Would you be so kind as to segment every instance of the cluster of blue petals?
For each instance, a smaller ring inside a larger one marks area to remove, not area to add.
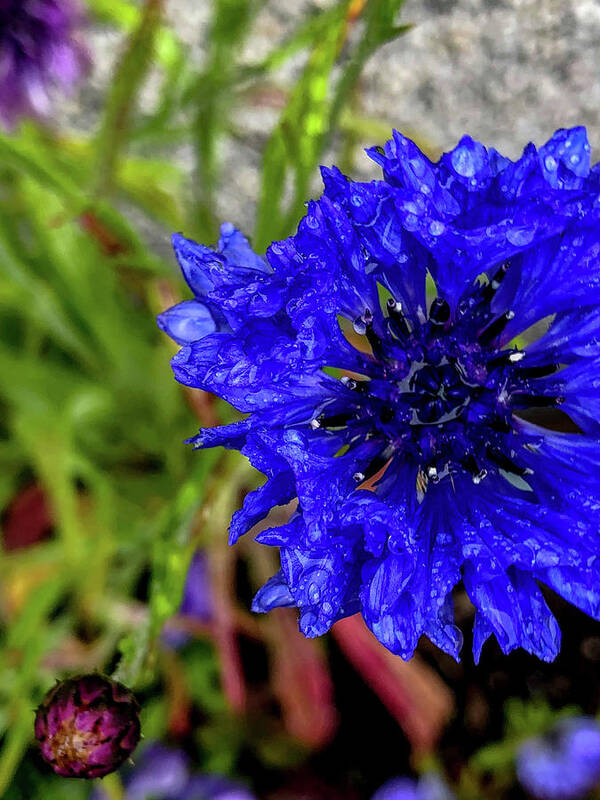
[[[519,781],[528,793],[541,800],[578,800],[586,796],[592,788],[600,784],[600,725],[593,718],[578,717],[560,722],[544,736],[531,738],[522,744],[517,755],[516,767]]]
[[[51,106],[49,93],[52,86],[57,85],[67,90],[78,80],[88,63],[86,52],[75,34],[82,21],[82,14],[77,0],[0,0],[0,122],[11,128],[21,116],[44,116],[49,113]]]
[[[174,250],[194,297],[159,315],[159,326],[183,347],[171,362],[178,382],[218,394],[246,416],[240,422],[201,431],[192,441],[200,448],[219,446],[240,450],[268,480],[248,496],[231,523],[231,544],[267,516],[272,507],[298,499],[288,524],[260,532],[256,541],[280,548],[281,569],[255,596],[254,610],[265,612],[277,606],[298,607],[300,628],[308,637],[323,634],[340,618],[360,612],[377,638],[393,652],[409,659],[422,635],[458,659],[463,637],[454,622],[452,591],[461,579],[475,609],[473,649],[477,660],[485,641],[494,634],[504,653],[520,647],[549,661],[560,651],[560,629],[539,588],[541,582],[593,617],[600,618],[600,165],[592,168],[585,129],[558,130],[541,149],[530,143],[514,162],[468,137],[434,163],[397,131],[385,146],[367,151],[383,171],[383,180],[355,183],[335,168],[323,169],[324,195],[308,208],[294,236],[271,244],[265,256],[256,255],[240,232],[225,223],[216,251],[176,234]]]

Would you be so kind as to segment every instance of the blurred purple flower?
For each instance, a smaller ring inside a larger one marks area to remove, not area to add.
[[[49,89],[56,84],[66,91],[73,86],[83,73],[88,63],[86,51],[74,33],[84,19],[76,0],[0,0],[0,123],[11,129],[21,116],[46,116],[51,108]]]
[[[168,749],[159,744],[151,744],[144,752],[142,758],[127,782],[127,800],[144,800],[150,797],[160,797],[166,800],[177,797],[187,784],[189,774],[187,758],[181,751]]]
[[[183,793],[177,796],[177,800],[255,800],[254,795],[250,793],[247,789],[221,776],[213,775],[199,775],[192,778],[187,785]]]
[[[206,555],[201,551],[197,549],[190,563],[184,587],[182,599],[177,618],[199,623],[207,623],[212,621],[214,610],[210,586],[210,577]],[[163,640],[169,647],[176,648],[183,646],[189,638],[188,633],[177,625],[176,621],[168,621],[163,630]]]
[[[138,763],[125,779],[125,800],[255,800],[254,796],[247,790],[229,779],[216,775],[191,775],[187,758],[182,751],[168,748],[158,743],[152,743],[144,751]],[[91,800],[108,800],[108,796],[100,786],[92,795]]]
[[[528,792],[540,800],[575,800],[586,795],[592,787],[600,782],[600,726],[593,718],[578,717],[561,721],[545,735],[526,740],[519,749],[516,761],[517,774],[519,781]]]
[[[385,783],[373,796],[371,800],[454,800],[454,795],[437,775],[424,775],[418,782],[406,777],[394,778]]]

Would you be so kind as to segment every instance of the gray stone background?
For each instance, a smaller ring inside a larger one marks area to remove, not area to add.
[[[398,21],[414,23],[413,31],[382,48],[367,65],[359,88],[363,113],[396,128],[417,134],[435,150],[449,149],[464,132],[515,158],[530,139],[541,144],[556,128],[581,124],[587,126],[593,151],[600,155],[600,0],[406,0]],[[247,106],[237,112],[236,121],[243,138],[223,146],[224,179],[216,213],[251,231],[258,194],[258,173],[262,148],[280,110],[267,105]],[[294,29],[300,17],[311,8],[325,8],[331,0],[270,0],[256,18],[242,57],[252,62],[260,58]],[[191,47],[191,58],[202,64],[211,12],[211,0],[168,0],[167,13],[179,35]],[[88,94],[100,101],[120,41],[117,33],[101,28],[90,32],[96,62]],[[296,59],[275,77],[284,86],[302,66],[302,59]],[[150,107],[158,84],[156,75],[145,88],[143,104]],[[358,160],[357,174],[363,177],[377,173],[365,157]],[[184,165],[191,162],[191,155],[183,146],[174,156]]]

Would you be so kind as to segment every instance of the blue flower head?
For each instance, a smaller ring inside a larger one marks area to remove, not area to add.
[[[593,718],[579,717],[559,722],[546,736],[527,739],[518,750],[516,765],[518,779],[527,792],[540,800],[576,800],[585,796],[596,785],[600,782],[600,726]]]
[[[176,234],[173,246],[194,297],[161,314],[158,325],[183,347],[171,361],[177,381],[218,394],[246,416],[231,425],[201,431],[193,440],[198,447],[224,446],[242,451],[268,480],[248,496],[230,524],[232,544],[276,506],[298,499],[288,524],[260,532],[256,541],[280,548],[281,568],[256,595],[254,609],[265,612],[279,605],[299,608],[301,630],[309,637],[325,633],[337,619],[360,612],[377,638],[393,652],[409,659],[423,634],[457,659],[462,641],[453,618],[452,590],[461,579],[475,607],[474,657],[493,633],[506,654],[519,646],[547,661],[558,654],[561,632],[540,591],[539,581],[597,619],[600,607],[600,246],[600,166],[591,168],[585,130],[560,130],[539,150],[530,143],[516,162],[467,137],[435,164],[397,131],[385,147],[368,151],[383,170],[383,180],[352,182],[336,168],[323,170],[325,194],[311,204],[294,237],[272,243],[264,257],[255,254],[240,233],[226,223],[215,251]],[[537,339],[525,347],[519,335],[536,325]]]

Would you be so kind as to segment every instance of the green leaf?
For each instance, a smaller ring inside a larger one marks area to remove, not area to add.
[[[125,0],[87,0],[88,5],[97,18],[101,21],[113,24],[130,33],[140,26],[142,13],[136,5]],[[162,25],[156,34],[156,56],[165,68],[170,69],[179,63],[182,56],[183,48],[172,30]]]
[[[312,14],[304,21],[300,22],[290,36],[281,44],[276,47],[259,63],[246,68],[240,74],[240,78],[255,77],[266,72],[274,70],[281,66],[290,58],[299,52],[314,45],[327,31],[332,24],[336,24],[339,18],[339,7],[337,5]]]
[[[145,210],[158,221],[163,223],[171,230],[181,230],[184,224],[184,215],[180,197],[184,196],[183,174],[180,168],[168,162],[156,160],[128,159],[123,160],[116,181],[119,188],[141,208]]]
[[[304,212],[304,204],[310,193],[310,182],[323,152],[339,125],[341,114],[348,103],[365,63],[378,47],[407,31],[409,26],[398,26],[395,21],[403,0],[368,0],[362,13],[363,27],[360,39],[345,59],[341,75],[334,84],[333,76],[347,28],[351,2],[341,2],[328,11],[327,25],[322,27],[319,21],[306,26],[300,38],[293,43],[294,48],[311,40],[311,50],[303,74],[291,93],[284,111],[266,146],[263,159],[261,190],[254,243],[257,250],[262,251],[272,240],[289,235]],[[284,207],[285,189],[289,181],[293,182],[292,200]]]
[[[200,238],[212,242],[216,237],[217,226],[214,216],[214,195],[219,173],[217,154],[217,145],[228,123],[231,103],[231,88],[237,76],[236,65],[237,57],[251,21],[266,0],[215,0],[212,22],[209,37],[209,49],[206,65],[189,91],[195,107],[195,117],[193,129],[197,174],[194,186],[196,194],[196,205],[192,224]]]
[[[154,52],[156,36],[161,22],[164,0],[144,0],[143,7],[137,24],[129,37],[126,48],[117,66],[111,83],[112,87],[106,102],[104,116],[96,144],[97,159],[92,180],[92,185],[96,196],[104,195],[111,188],[122,148],[126,145],[139,90],[151,66]]]
[[[153,655],[153,649],[167,619],[176,613],[181,600],[185,580],[190,560],[197,545],[192,536],[197,510],[202,500],[206,479],[219,456],[219,452],[207,451],[197,461],[190,477],[179,491],[172,505],[166,508],[155,524],[151,557],[152,575],[150,588],[149,615],[146,623],[122,641],[120,646],[122,657],[115,675],[128,686],[134,686],[147,678]]]
[[[364,31],[347,64],[336,86],[334,97],[330,107],[328,131],[328,141],[336,129],[340,115],[348,102],[367,61],[377,50],[380,46],[393,40],[411,29],[409,25],[396,25],[395,20],[405,0],[367,0],[363,13],[364,25]]]
[[[513,741],[502,741],[502,742],[490,744],[480,749],[470,760],[470,766],[475,770],[484,772],[501,773],[511,770],[513,766],[517,744]]]
[[[254,242],[256,248],[260,251],[273,239],[279,238],[289,233],[290,220],[300,215],[303,204],[307,197],[310,178],[318,160],[327,127],[329,112],[328,92],[331,73],[335,64],[346,23],[349,1],[344,0],[335,6],[335,14],[313,44],[303,74],[292,91],[278,124],[273,132],[265,149],[263,160],[262,180]],[[287,175],[294,178],[294,194],[290,209],[286,215],[282,206]]]
[[[31,176],[41,184],[53,189],[60,196],[65,198],[72,207],[74,212],[81,212],[88,204],[86,196],[68,174],[57,168],[52,158],[48,158],[37,137],[27,135],[27,127],[24,135],[18,138],[0,136],[0,165],[8,166],[14,169],[17,174],[25,173]]]
[[[3,676],[2,694],[6,695],[9,687],[11,699],[7,707],[10,721],[0,757],[0,796],[4,797],[20,761],[32,737],[33,731],[33,709],[35,704],[33,696],[38,677],[38,671],[43,653],[49,646],[56,644],[54,629],[48,629],[46,621],[64,592],[70,576],[63,573],[33,590],[21,611],[8,630],[3,653],[0,659],[0,670]],[[18,669],[6,663],[16,652],[19,656]],[[12,685],[7,685],[12,675]]]

